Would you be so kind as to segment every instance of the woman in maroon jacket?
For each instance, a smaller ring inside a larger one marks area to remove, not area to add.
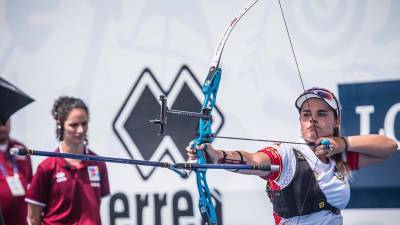
[[[9,152],[10,148],[26,148],[23,144],[15,140],[10,138],[10,121],[8,121],[4,124],[0,124],[0,203],[5,225],[28,225],[26,218],[27,216],[27,205],[24,199],[25,193],[28,184],[31,180],[32,176],[32,170],[31,161],[29,156],[11,156]]]
[[[43,224],[66,224],[70,225],[74,224],[95,225],[101,224],[100,211],[100,206],[101,198],[110,193],[106,166],[104,162],[84,161],[74,159],[48,158],[39,165],[26,195],[26,201],[29,203],[28,208],[28,217],[32,225]],[[57,125],[56,133],[59,141],[59,145],[56,151],[67,153],[96,155],[87,148],[87,134],[89,118],[89,112],[85,103],[81,100],[76,98],[63,96],[59,98],[55,101],[52,113]]]

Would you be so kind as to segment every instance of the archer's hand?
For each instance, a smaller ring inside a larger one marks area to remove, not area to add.
[[[186,147],[186,151],[187,155],[190,160],[197,160],[197,158],[196,149],[204,152],[208,163],[217,163],[218,159],[223,156],[222,155],[221,151],[218,151],[214,149],[212,145],[208,143],[195,146],[191,145],[193,144],[191,143]]]
[[[346,143],[343,137],[322,137],[317,140],[316,145],[315,154],[318,156],[324,156],[327,158],[328,158],[336,154],[338,154],[346,150]],[[330,143],[329,147],[328,147],[322,144],[321,143],[322,140],[328,140]]]

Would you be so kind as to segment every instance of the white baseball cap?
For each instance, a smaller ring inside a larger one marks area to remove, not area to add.
[[[341,107],[339,102],[336,98],[334,94],[328,90],[323,88],[312,88],[307,90],[298,97],[295,102],[296,108],[300,111],[301,108],[304,103],[305,102],[309,99],[313,98],[317,98],[322,100],[326,103],[335,111],[336,115],[340,118]]]

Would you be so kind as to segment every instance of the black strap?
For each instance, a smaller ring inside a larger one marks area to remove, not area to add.
[[[345,152],[348,150],[348,143],[346,137],[342,136],[339,137],[344,141],[345,145],[344,153]]]
[[[218,159],[218,163],[223,164],[225,164],[227,156],[227,153],[225,151],[221,150],[221,151],[223,155],[222,159],[220,159],[222,158]]]
[[[244,164],[244,159],[243,154],[239,151],[234,151],[239,154],[240,158],[240,160],[239,164]],[[235,169],[237,170],[233,170],[232,172],[237,172],[241,169]]]
[[[246,164],[244,162],[244,158],[242,153],[239,151],[234,151],[239,154],[240,158],[240,164]]]
[[[326,201],[321,202],[323,201],[321,201],[318,205],[319,208],[322,209],[328,210],[332,212],[337,215],[339,215],[341,212],[341,210],[333,206]]]

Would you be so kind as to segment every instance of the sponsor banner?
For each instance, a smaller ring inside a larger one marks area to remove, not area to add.
[[[184,162],[186,157],[185,150],[191,140],[193,140],[196,134],[197,125],[197,118],[172,115],[167,114],[167,124],[165,127],[167,135],[159,135],[159,127],[149,122],[154,119],[157,119],[160,113],[160,95],[166,96],[169,109],[175,109],[193,112],[198,112],[201,107],[203,96],[201,85],[188,66],[183,65],[174,79],[169,89],[165,90],[149,68],[145,68],[133,86],[114,120],[113,126],[115,134],[123,145],[128,155],[133,159],[156,161],[161,161]],[[217,104],[212,112],[213,122],[213,130],[217,135],[222,126],[224,121],[223,116]],[[137,167],[142,179],[147,180],[157,168],[151,167]]]
[[[344,135],[373,134],[378,134],[385,135],[396,140],[399,144],[400,136],[400,80],[393,81],[371,82],[358,83],[340,84],[338,89],[341,102],[343,109],[343,127]],[[400,153],[398,150],[392,158],[380,164],[370,166],[354,173],[354,180],[352,181],[351,198],[348,208],[400,208],[400,196],[395,193],[400,193],[400,181],[397,177],[396,173],[390,171],[397,171],[400,164]]]

